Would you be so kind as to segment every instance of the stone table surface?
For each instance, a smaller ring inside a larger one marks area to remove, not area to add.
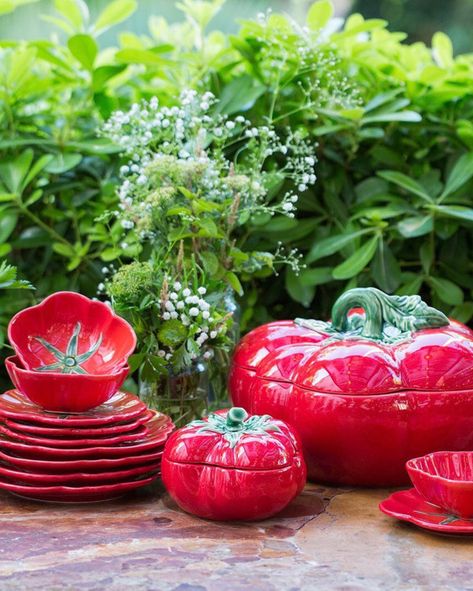
[[[253,524],[213,523],[184,514],[171,501],[160,485],[156,485],[118,500],[105,503],[73,506],[33,503],[0,492],[0,590],[80,590],[113,591],[122,590],[225,591],[337,590],[341,591],[392,590],[473,590],[473,539],[438,536],[394,520],[378,512],[378,504],[390,491],[337,489],[311,485],[281,514],[270,520]]]

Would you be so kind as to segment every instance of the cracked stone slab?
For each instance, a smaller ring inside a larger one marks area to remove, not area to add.
[[[180,511],[160,485],[156,484],[116,501],[86,505],[38,504],[0,493],[0,589],[24,591],[29,589],[99,591],[145,590],[182,591],[270,591],[327,590],[334,591],[399,590],[406,591],[440,589],[447,591],[473,590],[473,538],[445,538],[393,520],[378,512],[378,503],[390,493],[384,490],[357,490],[308,485],[302,494],[283,512],[274,518],[259,523],[215,523],[195,518]]]

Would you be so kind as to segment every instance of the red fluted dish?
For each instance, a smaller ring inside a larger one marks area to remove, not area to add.
[[[40,304],[21,311],[11,319],[8,329],[9,339],[25,369],[44,372],[54,371],[60,373],[101,375],[114,373],[125,365],[136,344],[136,336],[130,325],[123,319],[116,315],[108,305],[74,292],[57,292],[43,300]]]
[[[468,519],[473,517],[473,452],[437,452],[408,461],[406,467],[412,482],[417,490],[427,501],[440,507],[457,516]]]
[[[162,479],[171,496],[183,510],[203,518],[218,520],[255,520],[267,518],[282,510],[302,489],[305,483],[306,470],[298,438],[289,426],[268,416],[249,416],[242,408],[234,408],[229,411],[216,413],[201,421],[195,421],[174,433],[166,444],[162,462]]]
[[[252,413],[267,413],[294,426],[301,437],[310,479],[338,484],[370,486],[396,486],[409,482],[404,463],[411,458],[442,449],[461,450],[473,449],[473,332],[461,323],[449,320],[440,312],[428,306],[417,296],[389,296],[374,288],[348,290],[333,306],[331,322],[303,319],[275,322],[257,328],[244,337],[236,349],[229,377],[229,387],[233,402]]]

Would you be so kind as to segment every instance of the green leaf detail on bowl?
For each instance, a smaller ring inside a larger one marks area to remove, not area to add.
[[[234,448],[243,434],[248,434],[263,435],[270,431],[281,432],[280,428],[275,424],[272,418],[268,415],[254,415],[248,418],[248,414],[243,408],[234,407],[228,411],[227,416],[216,414],[210,414],[207,420],[195,420],[187,426],[201,426],[198,433],[210,432],[222,434],[229,443],[231,448]]]
[[[454,523],[458,521],[463,522],[473,523],[473,519],[469,518],[463,518],[459,516],[453,514],[445,513],[438,513],[415,510],[414,512],[419,514],[424,515],[431,517],[444,517],[444,519],[438,524],[443,525],[449,525],[450,523]]]
[[[37,341],[55,357],[57,361],[51,364],[40,366],[34,369],[35,371],[46,372],[50,371],[68,374],[87,374],[87,370],[80,366],[94,355],[102,343],[103,335],[101,334],[97,340],[89,350],[79,355],[78,352],[78,341],[81,328],[81,324],[77,323],[70,339],[67,345],[65,353],[63,352],[41,337],[32,337]]]

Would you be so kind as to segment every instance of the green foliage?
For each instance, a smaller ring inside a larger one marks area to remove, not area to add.
[[[133,255],[123,244],[121,226],[106,214],[117,207],[118,170],[122,162],[116,146],[96,132],[115,109],[128,110],[131,103],[157,95],[161,104],[172,106],[183,89],[211,90],[220,100],[216,109],[226,115],[243,115],[258,127],[270,121],[283,134],[287,128],[304,133],[318,149],[317,183],[301,193],[296,219],[260,216],[241,221],[245,231],[245,251],[235,248],[231,256],[249,271],[241,278],[244,295],[243,325],[265,321],[270,316],[294,316],[302,306],[312,306],[314,316],[327,316],[337,294],[347,287],[373,285],[392,293],[421,293],[436,306],[466,322],[473,314],[472,244],[473,132],[473,60],[471,55],[454,56],[447,36],[436,34],[431,48],[421,43],[405,44],[403,34],[388,32],[386,21],[351,15],[340,30],[331,33],[331,5],[323,0],[310,8],[305,28],[278,14],[242,23],[239,33],[227,38],[217,31],[204,31],[221,2],[182,2],[183,21],[173,25],[156,16],[149,22],[149,35],[137,36],[121,30],[114,48],[101,45],[99,35],[131,14],[136,2],[122,0],[110,2],[94,23],[83,0],[55,0],[57,15],[51,18],[58,27],[59,39],[0,43],[0,252],[37,288],[35,298],[59,289],[76,289],[93,296],[109,264],[128,262]],[[298,275],[289,270],[278,278],[266,279],[264,252],[274,253],[279,241],[304,253],[306,269]],[[31,292],[24,290],[2,296],[2,310],[7,317],[32,300]],[[275,173],[267,201],[277,203],[289,186]],[[214,253],[201,252],[201,263],[208,275],[218,265]],[[211,215],[200,211],[201,231],[212,234]],[[230,272],[225,280],[240,291],[240,279]],[[21,2],[1,2],[0,10],[9,10]]]

